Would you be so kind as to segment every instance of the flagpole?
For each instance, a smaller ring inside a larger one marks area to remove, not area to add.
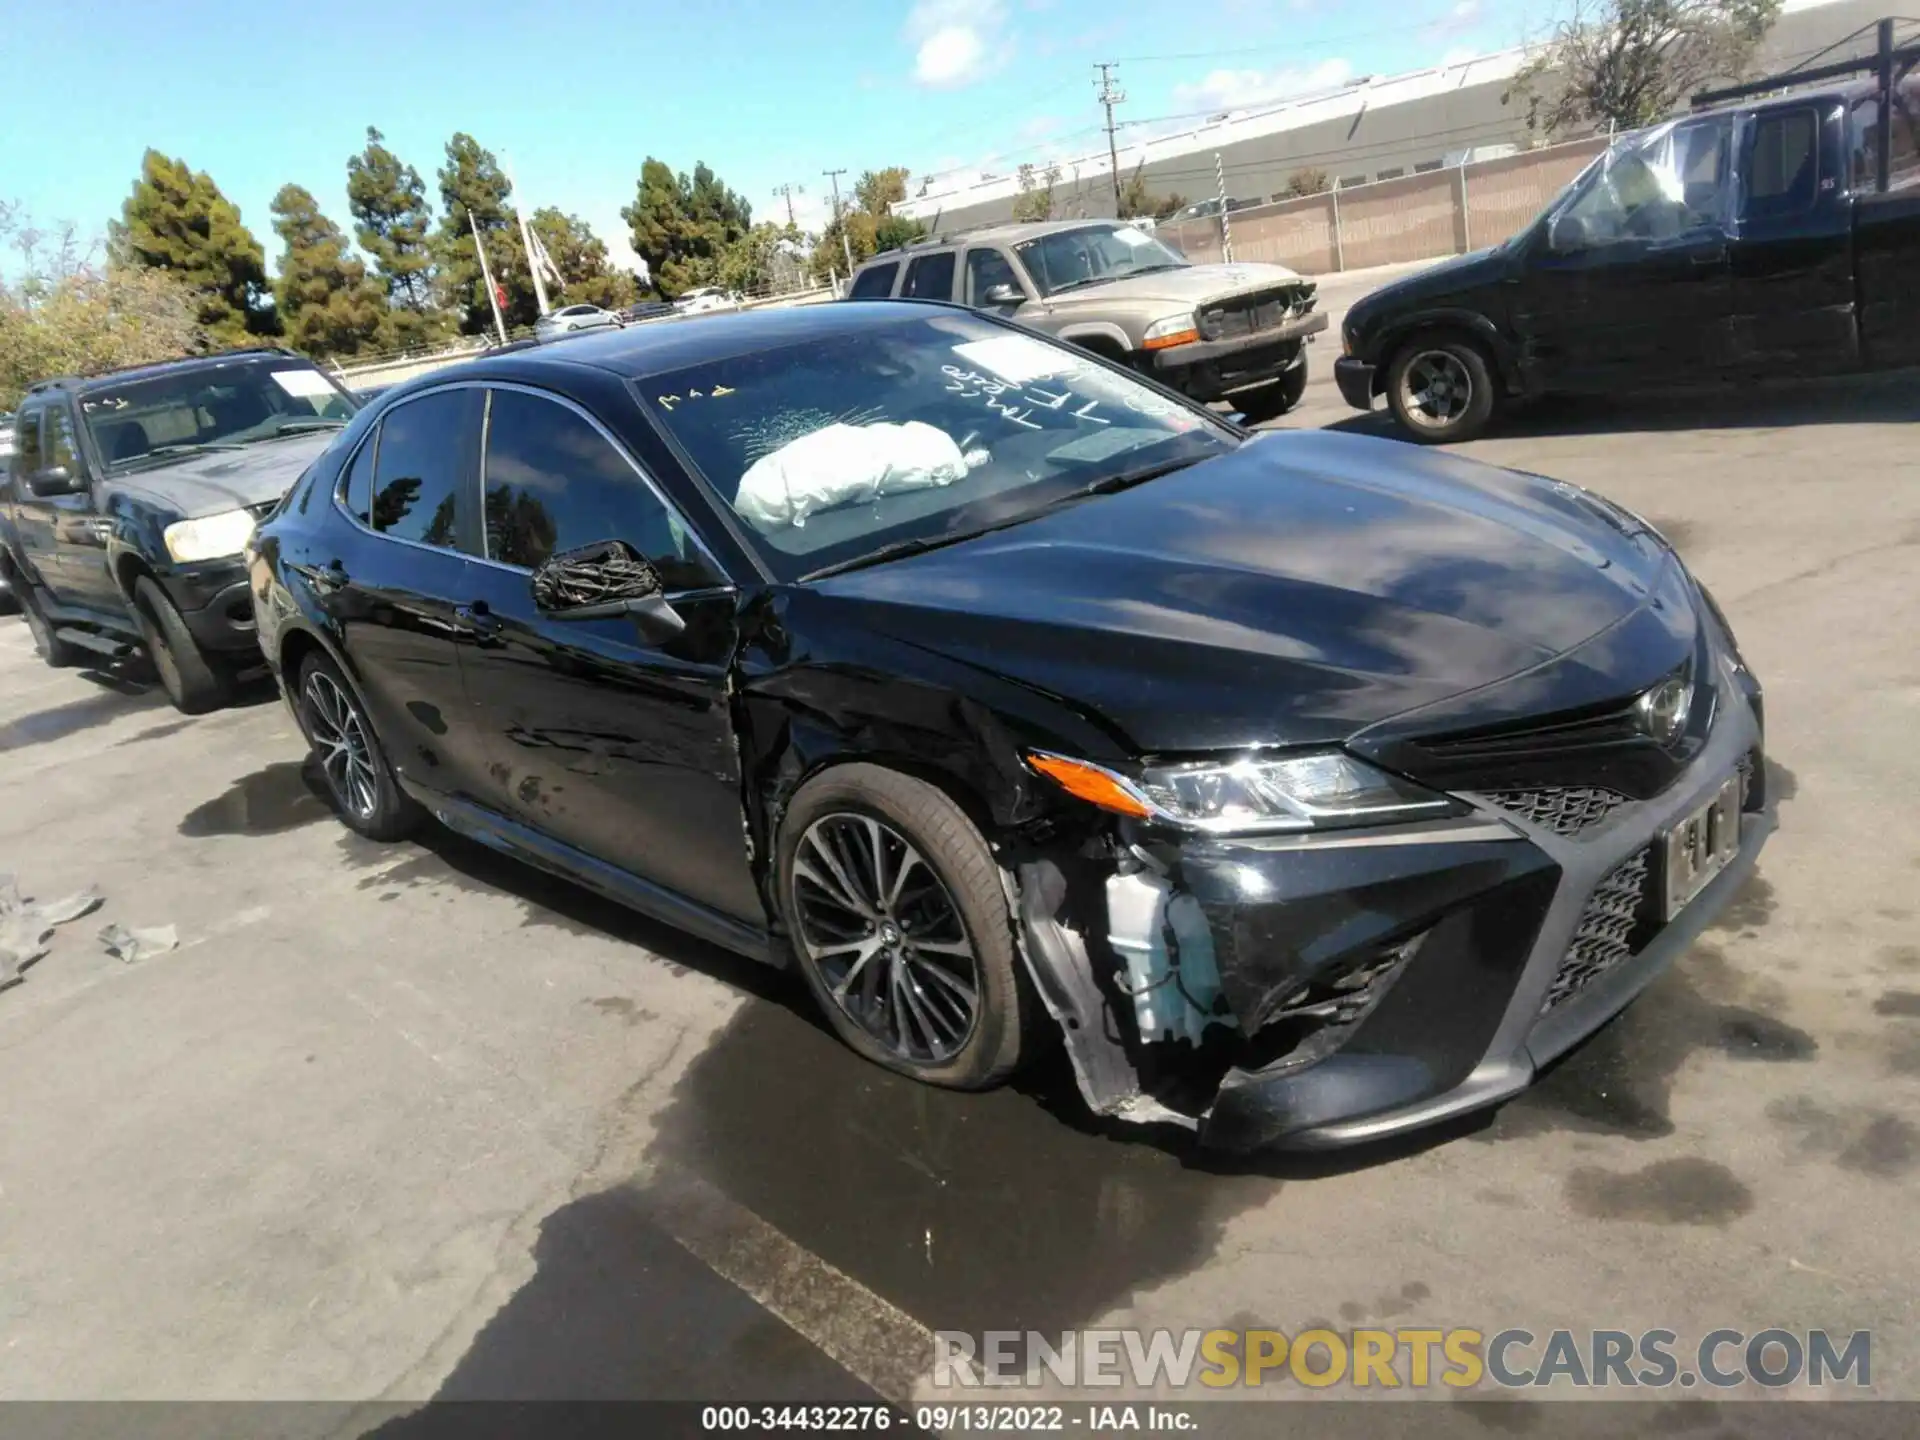
[[[472,212],[469,207],[469,222],[476,244],[476,250],[482,272],[483,283],[490,303],[501,345],[507,344],[507,336],[498,297],[490,271],[482,239]]]
[[[549,303],[541,272],[540,254],[531,235],[523,204],[509,164],[502,164],[515,199],[515,210],[523,240],[523,244],[534,289],[539,314],[543,316],[549,312]]]

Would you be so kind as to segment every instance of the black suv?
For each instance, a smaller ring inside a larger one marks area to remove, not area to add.
[[[13,422],[14,450],[10,475],[0,486],[0,577],[12,584],[44,660],[59,667],[91,655],[116,660],[144,648],[176,707],[191,714],[223,703],[235,672],[258,661],[242,552],[255,526],[357,408],[359,403],[301,355],[276,349],[243,351],[97,375],[46,380],[29,389]]]

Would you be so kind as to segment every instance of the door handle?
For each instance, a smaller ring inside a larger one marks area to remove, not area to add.
[[[1691,263],[1696,266],[1706,266],[1720,263],[1727,258],[1727,249],[1723,244],[1710,249],[1693,251],[1690,256]]]
[[[332,593],[350,585],[350,577],[336,559],[323,566],[294,565],[289,567],[309,581],[321,593]]]
[[[485,601],[476,601],[469,605],[456,606],[453,614],[479,642],[486,643],[496,638],[504,627],[504,622],[494,615]]]

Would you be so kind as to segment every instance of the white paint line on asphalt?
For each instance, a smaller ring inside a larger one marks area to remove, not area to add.
[[[213,939],[259,924],[270,918],[272,912],[269,906],[256,906],[237,911],[232,915],[208,925],[204,931],[180,942],[177,950],[187,950]]]
[[[645,1192],[650,1210],[672,1239],[887,1401],[903,1406],[911,1405],[917,1384],[932,1364],[933,1333],[910,1316],[696,1176],[656,1177]]]

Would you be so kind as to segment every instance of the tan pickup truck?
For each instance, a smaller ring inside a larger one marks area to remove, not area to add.
[[[949,301],[996,313],[1127,364],[1202,402],[1225,401],[1252,422],[1286,413],[1300,400],[1307,381],[1306,344],[1328,325],[1326,315],[1315,311],[1317,285],[1284,267],[1258,263],[1192,264],[1154,236],[1124,221],[1076,220],[998,226],[956,237],[943,237],[877,255],[856,270],[847,299],[913,298]]]

